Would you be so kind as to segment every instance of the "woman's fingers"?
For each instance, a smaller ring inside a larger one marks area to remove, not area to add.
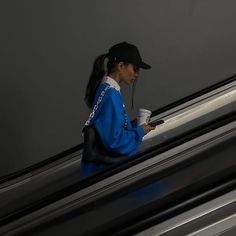
[[[150,131],[155,129],[156,127],[155,126],[151,126],[147,124],[142,124],[141,126],[144,130],[145,135],[146,134],[150,132]]]

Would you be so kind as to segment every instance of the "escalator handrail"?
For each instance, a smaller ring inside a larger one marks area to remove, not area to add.
[[[36,164],[34,164],[28,167],[18,171],[0,177],[0,184],[11,180],[27,174],[36,170],[37,169],[41,168],[44,166],[52,164],[54,162],[64,158],[69,155],[74,153],[75,152],[82,150],[83,146],[83,143],[80,144],[73,147],[46,159]],[[177,101],[154,111],[152,112],[152,116],[156,116],[158,114],[166,111],[182,104],[188,101],[198,97],[204,94],[212,91],[236,80],[236,75],[234,75],[218,83],[208,87],[202,90],[184,98]]]
[[[56,202],[57,201],[68,196],[72,196],[70,195],[76,192],[80,190],[79,189],[75,189],[75,187],[72,192],[71,189],[68,188],[63,190],[64,191],[64,195],[62,192],[53,194],[53,195],[46,199],[43,199],[39,201],[36,205],[34,204],[24,209],[21,210],[23,211],[16,212],[11,216],[8,217],[4,219],[1,219],[1,223],[0,224],[5,225],[3,224],[9,223],[20,217],[22,217],[25,215],[29,214],[33,211],[37,211],[37,210]],[[188,164],[186,163],[180,163],[179,162],[178,167],[174,165],[174,166],[169,167],[169,170],[162,171],[162,173],[160,173],[158,172],[160,176],[159,177],[164,175],[166,176],[169,172],[171,173],[174,171],[176,171],[176,167],[178,170],[179,169],[179,165],[184,166],[182,165],[186,166]],[[227,174],[231,174],[232,171],[227,171]],[[235,167],[231,166],[234,173]],[[196,159],[199,161],[199,158]],[[78,183],[77,186],[78,188]]]

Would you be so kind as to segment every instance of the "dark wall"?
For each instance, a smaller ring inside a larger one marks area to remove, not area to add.
[[[142,71],[136,89],[136,109],[142,107],[153,110],[168,104],[224,79],[236,72],[235,62],[236,58],[236,16],[235,12],[236,2],[232,0],[148,0],[123,0],[119,1],[105,0],[94,1],[88,0],[81,1],[71,0],[34,0],[10,1],[4,0],[0,2],[0,68],[1,140],[0,175],[4,175],[38,162],[82,142],[81,130],[89,112],[83,101],[84,92],[93,61],[96,56],[107,51],[113,44],[124,40],[136,44],[139,48],[144,59],[154,67],[149,71]],[[130,89],[124,86],[123,90],[126,102],[129,108]],[[129,111],[131,116],[135,117],[135,111]]]

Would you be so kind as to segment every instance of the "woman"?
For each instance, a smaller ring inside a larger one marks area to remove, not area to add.
[[[141,126],[132,123],[125,108],[123,99],[120,92],[120,88],[119,84],[123,82],[128,85],[132,84],[138,77],[140,68],[147,69],[152,67],[143,62],[137,47],[126,42],[117,44],[110,48],[108,53],[101,55],[95,60],[88,84],[86,90],[85,100],[88,106],[92,109],[98,104],[98,99],[100,102],[95,112],[86,123],[86,125],[94,125],[105,149],[111,153],[130,156],[134,155],[138,146],[142,141],[143,136],[155,128],[147,124],[142,124]],[[107,57],[108,59],[107,66],[107,71],[105,71],[104,62]],[[104,94],[101,100],[101,97],[102,91]]]

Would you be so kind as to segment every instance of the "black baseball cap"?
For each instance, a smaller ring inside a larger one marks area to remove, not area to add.
[[[109,49],[109,53],[107,55],[110,61],[111,60],[126,62],[133,64],[139,68],[148,69],[152,68],[151,67],[151,66],[143,62],[140,54],[138,49],[135,45],[127,43],[128,42],[122,42],[113,46]]]

